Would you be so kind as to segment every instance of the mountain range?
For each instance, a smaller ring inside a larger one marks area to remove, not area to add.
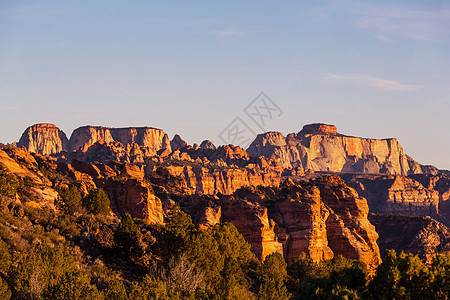
[[[291,133],[286,136],[279,132],[260,133],[246,150],[238,146],[230,145],[217,146],[207,139],[199,145],[189,145],[177,134],[171,140],[163,130],[149,127],[112,128],[97,126],[83,126],[73,131],[70,138],[54,124],[36,124],[26,129],[18,143],[0,150],[0,164],[11,174],[20,178],[30,178],[35,205],[53,207],[60,188],[73,183],[85,196],[94,188],[102,188],[110,198],[112,211],[119,216],[129,212],[133,218],[141,219],[148,223],[163,224],[171,208],[176,205],[189,214],[199,227],[208,227],[220,222],[232,222],[251,246],[253,252],[262,259],[273,252],[281,252],[288,262],[303,252],[318,261],[338,255],[361,260],[374,268],[381,262],[379,246],[385,249],[389,246],[420,254],[427,261],[436,253],[449,253],[450,237],[447,227],[450,219],[450,176],[434,167],[420,164],[406,154],[396,138],[380,139],[361,138],[340,134],[335,126],[317,123],[306,125],[297,133]],[[389,225],[396,226],[402,225],[409,237],[393,241]],[[408,228],[408,222],[402,221],[407,216],[415,227]],[[426,233],[429,239],[418,239]]]

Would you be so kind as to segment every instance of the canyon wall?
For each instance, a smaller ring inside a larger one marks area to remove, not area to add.
[[[58,153],[68,148],[69,142],[64,132],[62,132],[59,128],[52,124],[38,124],[28,127],[22,135],[16,147],[25,147],[28,151],[45,155]]]
[[[268,158],[274,158],[285,168],[301,167],[305,170],[331,172],[389,174],[404,175],[428,172],[437,173],[436,168],[422,166],[406,155],[396,138],[382,140],[347,136],[338,133],[335,126],[323,124],[311,124],[305,126],[298,134],[292,133],[286,136],[278,132],[270,132],[259,134],[246,151],[251,156],[258,156],[262,155]]]

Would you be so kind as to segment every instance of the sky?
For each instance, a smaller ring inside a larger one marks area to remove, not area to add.
[[[422,164],[431,164],[443,169],[450,169],[450,3],[446,1],[346,1],[121,1],[1,0],[0,5],[0,143],[18,142],[23,130],[36,123],[54,123],[70,137],[73,130],[83,125],[98,125],[112,127],[148,126],[163,129],[171,138],[177,133],[191,145],[208,139],[217,144],[229,143],[231,130],[244,130],[252,135],[267,131],[279,131],[285,134],[300,131],[305,124],[320,122],[336,125],[341,134],[373,138],[398,138],[406,153]],[[245,146],[246,140],[233,140],[235,144]]]

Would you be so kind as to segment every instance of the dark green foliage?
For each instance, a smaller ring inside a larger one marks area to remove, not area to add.
[[[136,256],[142,254],[141,239],[141,234],[138,228],[134,222],[130,214],[126,213],[122,218],[120,223],[118,227],[114,233],[114,239],[116,246],[123,255],[127,256],[131,255]]]
[[[100,188],[101,189],[96,189],[91,191],[83,200],[83,205],[86,209],[89,212],[93,214],[100,214],[105,215],[109,214],[110,210],[110,201],[104,191]]]
[[[64,190],[60,193],[56,203],[59,209],[61,209],[64,213],[68,214],[72,214],[80,211],[82,197],[80,193],[76,187],[74,186],[70,186],[70,187]]]
[[[448,295],[450,295],[450,255],[444,255],[438,254],[433,260],[431,268],[431,272],[435,280],[430,284],[430,296],[435,299],[448,299]]]
[[[7,247],[5,243],[0,239],[0,273],[1,273],[5,274],[7,271],[9,267],[11,261],[10,260],[10,255]]]
[[[11,175],[6,172],[3,166],[0,166],[0,195],[6,196],[7,197],[14,198],[17,192],[18,186],[19,185],[17,180]]]
[[[170,285],[173,291],[183,294],[187,292],[194,292],[195,287],[196,298],[204,290],[215,299],[225,299],[230,298],[247,299],[253,294],[249,291],[250,283],[246,275],[247,267],[255,259],[250,250],[250,246],[238,231],[234,225],[228,223],[218,224],[206,230],[200,230],[193,225],[189,216],[175,208],[165,228],[158,237],[158,243],[154,246],[155,252],[160,254],[165,263],[165,272],[163,277],[168,281],[173,281],[173,275],[168,274],[172,270],[178,269],[179,274],[183,269],[191,275],[188,286],[192,287],[180,291],[180,285],[174,284]]]
[[[179,297],[174,297],[173,293],[171,298],[162,280],[153,278],[147,275],[146,275],[141,282],[133,282],[129,294],[129,298],[135,300],[148,300],[146,299],[162,300],[179,299]]]
[[[159,242],[155,244],[153,250],[156,254],[164,259],[167,264],[170,258],[180,255],[184,251],[186,250],[187,237],[194,229],[195,231],[195,226],[193,225],[191,217],[183,212],[179,208],[175,208],[171,213],[170,217],[167,221],[166,225],[164,229],[157,238]]]
[[[103,295],[98,291],[96,287],[90,284],[88,276],[79,271],[72,271],[64,274],[60,280],[54,284],[50,285],[48,289],[44,293],[44,299],[60,300],[64,299],[71,300],[83,300],[87,299],[92,300],[97,300],[103,299]]]
[[[107,283],[107,284],[104,290],[103,291],[105,300],[127,300],[129,299],[124,285],[122,281],[118,280],[112,280]]]
[[[287,278],[287,265],[283,257],[280,253],[275,252],[270,255],[266,257],[264,262],[262,265],[259,278],[260,283],[259,284],[258,299],[289,299],[290,295],[287,291],[286,285],[285,285]]]
[[[366,291],[368,280],[366,267],[362,262],[348,259],[338,256],[332,260],[316,263],[304,255],[297,258],[289,268],[289,274],[291,277],[291,286],[296,288],[295,299],[359,299]]]
[[[373,296],[377,295],[383,299],[425,299],[431,297],[429,288],[433,281],[433,275],[423,262],[416,256],[402,252],[398,255],[394,250],[388,250],[383,259],[383,263],[377,268],[376,274],[371,285],[371,291]]]
[[[11,265],[8,275],[11,286],[16,299],[39,298],[47,286],[56,284],[65,273],[72,272],[77,269],[74,258],[70,255],[66,249],[60,247],[55,249],[49,247],[45,247],[37,252],[29,253],[24,253],[15,259]]]

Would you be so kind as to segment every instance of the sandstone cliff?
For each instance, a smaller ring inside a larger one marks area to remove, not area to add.
[[[170,141],[166,133],[162,130],[148,127],[113,128],[97,126],[85,126],[77,129],[72,133],[70,140],[70,150],[76,150],[86,145],[92,145],[98,142],[102,142],[106,144],[117,142],[121,143],[124,146],[136,144],[145,148],[147,148],[156,152],[165,149],[171,150],[170,145]]]
[[[61,162],[57,164],[41,155],[30,153],[22,149],[0,150],[0,163],[5,171],[25,181],[30,197],[17,199],[38,206],[44,205],[54,208],[53,203],[57,196],[57,191],[72,185],[77,186],[84,196],[93,188],[103,188],[111,201],[111,209],[117,216],[127,212],[134,217],[149,223],[162,224],[171,207],[177,204],[183,209],[189,212],[200,226],[207,227],[220,222],[232,222],[250,244],[253,252],[261,259],[274,252],[281,252],[289,262],[304,251],[315,260],[328,259],[340,254],[349,258],[360,259],[373,267],[380,263],[379,254],[376,244],[377,235],[367,218],[367,202],[336,177],[328,177],[307,182],[294,182],[289,179],[279,186],[279,173],[273,179],[269,173],[272,167],[261,157],[259,163],[250,168],[251,163],[245,168],[232,167],[222,168],[209,164],[202,165],[198,163],[181,165],[169,164],[168,160],[140,166],[123,162],[111,162],[107,164],[74,160],[69,163]],[[258,187],[250,186],[256,183],[261,183]]]
[[[450,175],[441,173],[436,175],[427,174],[411,175],[410,177],[415,180],[419,182],[424,186],[429,189],[436,191],[439,195],[439,213],[442,217],[446,219],[447,227],[450,223]]]
[[[421,183],[411,178],[403,176],[395,176],[355,175],[341,175],[349,185],[356,189],[360,195],[367,199],[371,212],[376,213],[415,216],[423,217],[428,216],[438,217],[439,211],[439,193],[435,190],[424,187]]]
[[[68,148],[68,140],[64,132],[62,132],[59,128],[52,124],[47,124],[38,124],[28,127],[22,135],[16,147],[25,147],[28,151],[45,155],[58,153]]]
[[[268,158],[274,157],[284,168],[302,167],[304,170],[353,173],[378,173],[404,175],[427,172],[437,172],[436,168],[423,167],[405,154],[397,139],[393,138],[380,140],[347,136],[338,133],[335,126],[323,124],[313,124],[304,126],[303,130],[298,133],[292,133],[285,137],[280,132],[270,132],[259,134],[246,151],[251,156],[258,156],[262,155]]]
[[[136,160],[144,161],[142,157],[149,157],[166,152],[171,153],[170,141],[166,133],[162,130],[148,127],[110,128],[98,126],[86,126],[75,129],[68,141],[65,134],[54,125],[50,124],[36,124],[28,128],[23,134],[17,146],[24,147],[31,152],[39,153],[44,155],[61,153],[60,157],[68,156],[62,151],[92,152],[84,155],[87,157],[92,157],[96,155],[101,155],[101,151],[109,147],[110,157],[119,159],[126,156],[131,157],[132,161],[137,156]],[[76,158],[81,158],[80,152]],[[97,144],[104,145],[103,148]]]
[[[336,255],[342,255],[348,258],[359,259],[365,262],[372,268],[380,264],[380,257],[378,247],[376,243],[378,236],[373,227],[367,219],[368,207],[365,199],[359,197],[356,191],[346,186],[339,177],[327,177],[305,182],[294,182],[288,178],[279,188],[268,187],[246,188],[238,190],[230,196],[224,196],[209,201],[221,207],[220,220],[233,223],[252,246],[252,251],[261,259],[273,252],[281,252],[288,262],[303,252],[316,261],[329,259]],[[196,218],[204,221],[214,219],[213,217],[199,217],[197,214]],[[195,209],[197,213],[207,212],[207,209]]]
[[[433,257],[437,254],[450,254],[450,231],[445,225],[430,218],[384,215],[375,215],[371,214],[369,217],[370,222],[375,225],[376,230],[379,234],[378,244],[382,254],[388,249],[393,249],[397,251],[403,251],[417,255],[427,263],[431,263]]]

